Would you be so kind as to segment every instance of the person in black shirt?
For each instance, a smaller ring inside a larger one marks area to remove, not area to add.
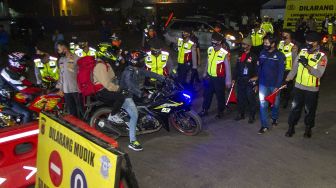
[[[243,51],[238,58],[237,63],[233,72],[233,79],[232,84],[237,84],[238,106],[238,113],[235,119],[237,121],[241,120],[245,118],[245,109],[248,108],[249,110],[249,118],[248,123],[253,123],[255,120],[255,116],[257,105],[256,97],[255,96],[257,75],[257,56],[250,52],[252,44],[251,38],[245,38],[242,42]]]

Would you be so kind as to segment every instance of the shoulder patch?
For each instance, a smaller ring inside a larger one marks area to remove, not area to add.
[[[170,56],[169,55],[169,53],[165,51],[160,52],[164,55]]]

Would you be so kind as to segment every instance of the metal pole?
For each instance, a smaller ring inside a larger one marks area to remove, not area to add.
[[[52,6],[52,15],[55,16],[54,3],[54,2],[55,1],[51,0]]]

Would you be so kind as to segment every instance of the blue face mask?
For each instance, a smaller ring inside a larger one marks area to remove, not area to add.
[[[263,46],[266,51],[267,49],[267,51],[271,49],[271,46],[269,45],[265,45]]]

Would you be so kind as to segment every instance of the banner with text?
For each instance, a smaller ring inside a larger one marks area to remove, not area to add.
[[[84,188],[93,187],[106,188],[117,187],[118,184],[120,164],[121,162],[119,152],[114,152],[111,146],[101,140],[97,139],[89,139],[88,133],[87,133],[80,129],[69,124],[47,116],[41,113],[39,123],[38,148],[37,164],[36,187],[41,188],[51,187],[70,188]]]
[[[336,0],[287,0],[285,13],[284,20],[284,28],[290,29],[294,31],[295,30],[295,26],[297,21],[300,17],[302,14],[304,17],[304,19],[308,19],[310,15],[313,15],[316,20],[318,25],[317,24],[318,31],[320,31],[322,26],[322,23],[326,16],[329,15],[329,17],[334,16],[336,16]]]

